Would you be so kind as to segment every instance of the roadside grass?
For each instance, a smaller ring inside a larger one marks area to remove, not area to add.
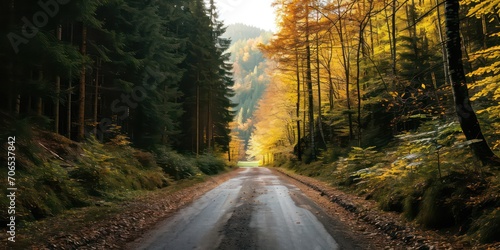
[[[34,128],[30,120],[9,120],[0,134],[1,138],[8,136],[16,136],[16,186],[18,190],[16,200],[16,247],[43,239],[49,233],[65,232],[86,223],[93,223],[106,218],[111,214],[117,214],[121,212],[119,204],[137,200],[144,196],[150,197],[155,193],[163,194],[176,191],[207,180],[207,175],[216,175],[233,166],[214,155],[201,155],[198,159],[175,152],[163,146],[157,146],[150,152],[131,147],[126,137],[119,135],[105,144],[91,137],[85,142],[77,143],[59,135]],[[0,223],[7,224],[10,217],[5,209],[0,212]],[[0,199],[0,207],[9,207],[8,199]],[[0,186],[7,186],[7,178],[0,178]],[[6,155],[0,154],[0,162],[7,162]],[[2,243],[7,243],[6,234],[0,237]],[[2,144],[0,148],[7,153],[6,144]]]

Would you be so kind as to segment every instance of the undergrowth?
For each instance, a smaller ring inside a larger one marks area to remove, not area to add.
[[[398,136],[387,146],[383,148],[368,147],[364,148],[353,147],[348,153],[339,154],[343,149],[327,149],[316,163],[306,164],[296,161],[280,161],[275,163],[301,174],[317,178],[331,183],[339,188],[377,201],[381,210],[398,212],[406,219],[415,222],[425,228],[451,230],[460,234],[470,241],[488,243],[500,241],[500,183],[499,170],[482,165],[473,155],[468,145],[475,142],[465,140],[457,123],[453,122],[446,123],[435,121],[431,121],[421,127],[418,131],[406,133]]]
[[[16,187],[18,188],[16,200],[16,221],[19,226],[37,220],[56,215],[73,208],[95,206],[129,199],[147,190],[154,190],[175,184],[177,180],[193,178],[200,178],[206,174],[216,174],[224,170],[227,166],[225,161],[213,155],[208,154],[195,157],[182,155],[163,146],[158,146],[151,152],[140,150],[132,147],[125,136],[120,135],[106,143],[99,142],[92,137],[81,143],[77,143],[59,135],[32,128],[29,121],[23,120],[11,122],[1,135],[2,139],[7,136],[16,136]],[[7,209],[3,209],[0,223],[7,223]],[[0,199],[0,207],[8,208],[9,204],[7,199]],[[7,178],[0,178],[0,185],[7,186]],[[1,154],[0,161],[6,162],[5,155]],[[1,145],[3,152],[7,152],[6,144]],[[2,172],[7,176],[5,168]]]

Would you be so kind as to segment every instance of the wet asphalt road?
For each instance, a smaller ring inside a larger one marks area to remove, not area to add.
[[[205,249],[236,250],[251,249],[276,250],[285,249],[289,250],[344,249],[361,249],[336,220],[329,217],[313,202],[296,187],[266,168],[245,168],[234,178],[222,184],[163,222],[139,241],[130,246],[131,249],[154,249],[177,250]]]

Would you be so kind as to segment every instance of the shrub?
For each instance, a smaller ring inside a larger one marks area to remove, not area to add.
[[[194,161],[174,151],[170,150],[165,147],[157,147],[154,151],[156,158],[157,163],[163,170],[167,174],[176,180],[188,178],[194,176],[200,172],[196,169]]]
[[[79,185],[69,178],[67,171],[59,165],[55,163],[46,163],[36,168],[30,169],[29,172],[20,172],[19,185],[24,190],[19,193],[19,201],[17,213],[22,220],[40,219],[57,214],[69,208],[84,206],[88,204],[88,199],[83,189]]]
[[[205,155],[200,155],[196,160],[196,164],[200,171],[208,175],[213,175],[218,173],[224,170],[226,166],[226,164],[224,160],[213,155],[209,154],[203,154]]]
[[[144,169],[150,169],[158,167],[156,163],[156,160],[153,154],[149,152],[147,152],[140,150],[134,150],[133,153],[134,158],[138,160],[138,161]]]
[[[83,154],[78,165],[70,172],[72,178],[77,179],[80,184],[86,189],[89,194],[96,196],[105,196],[113,192],[120,192],[130,190],[136,190],[145,189],[149,190],[166,186],[168,181],[161,168],[155,167],[156,164],[149,162],[152,160],[147,158],[147,153],[141,151],[140,156],[144,162],[142,164],[136,157],[136,150],[127,145],[104,145],[98,142],[94,139],[89,139],[83,146]],[[149,169],[144,169],[145,164],[150,164]]]
[[[375,147],[362,148],[356,147],[352,147],[352,150],[349,152],[347,160],[348,162],[348,171],[351,172],[371,167],[382,161],[383,154],[375,150],[374,151]]]

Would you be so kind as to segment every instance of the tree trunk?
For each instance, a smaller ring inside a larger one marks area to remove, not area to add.
[[[93,115],[94,125],[94,135],[97,139],[98,137],[98,123],[99,125],[98,115],[99,107],[98,109],[99,103],[99,86],[100,82],[99,80],[100,76],[100,72],[99,72],[101,65],[101,59],[97,58],[96,61],[96,74],[95,78],[94,95]]]
[[[375,47],[374,40],[373,36],[374,36],[373,26],[372,21],[372,17],[371,19],[370,17],[369,22],[370,32],[369,30],[370,37],[371,43],[370,41],[371,49],[371,57],[374,57],[375,56],[375,52],[374,47]]]
[[[211,152],[212,142],[212,138],[213,134],[212,129],[213,131],[211,108],[212,110],[212,92],[210,87],[207,94],[208,101],[207,99],[207,125],[206,123],[207,129],[206,135],[207,139],[207,150],[209,154]]]
[[[198,158],[200,147],[200,96],[199,77],[199,71],[197,75],[196,94],[196,155]]]
[[[59,129],[60,111],[60,101],[61,83],[61,79],[59,75],[57,75],[55,80],[56,96],[56,97],[54,105],[54,131],[55,133],[59,133]],[[62,26],[58,25],[56,33],[57,38],[59,42],[62,40]]]
[[[316,32],[316,73],[318,89],[318,129],[320,133],[321,138],[325,146],[326,142],[323,129],[322,122],[322,105],[321,100],[322,102],[321,93],[321,81],[320,76],[321,78],[320,65],[320,57],[319,53],[320,49],[319,38],[319,32]],[[316,21],[319,25],[319,15],[317,15],[317,19]]]
[[[69,70],[68,85],[68,94],[67,99],[68,97],[67,104],[67,119],[66,124],[67,128],[67,138],[71,139],[72,121],[72,106],[73,82],[72,84],[73,78],[73,73],[71,69]],[[70,44],[73,45],[74,39],[74,25],[72,22],[70,25]]]
[[[41,96],[38,96],[36,99],[36,112],[37,116],[42,116],[43,114],[43,100]],[[42,82],[44,77],[44,73],[43,70],[39,70],[39,72],[38,79],[40,83]]]
[[[307,132],[306,130],[307,126],[306,127],[307,121],[307,98],[304,96],[306,95],[305,92],[307,88],[306,81],[304,62],[301,62],[301,70],[302,84],[302,88],[304,93],[303,104],[302,102],[303,108],[303,113],[302,111],[303,121],[303,128],[302,133],[304,137],[306,136]]]
[[[20,99],[21,97],[15,87],[15,83],[14,68],[15,68],[14,61],[13,57],[9,59],[7,70],[8,68],[7,79],[8,77],[7,83],[9,87],[8,101],[7,106],[9,112],[14,112],[15,116],[19,116],[20,108]],[[9,10],[8,11],[9,14],[8,25],[13,25],[15,22],[15,0],[10,0],[8,6]]]
[[[357,129],[358,139],[358,147],[362,147],[362,140],[361,117],[361,113],[362,103],[360,83],[360,69],[361,55],[366,56],[363,48],[364,42],[365,44],[364,37],[364,31],[371,19],[371,13],[373,6],[373,2],[370,0],[369,5],[368,13],[366,13],[361,20],[359,26],[359,40],[357,48],[356,61],[356,79],[357,97],[358,101],[357,106],[357,121],[358,125]],[[364,9],[366,10],[365,5],[363,5]]]
[[[411,39],[411,44],[413,51],[413,53],[417,59],[419,56],[418,43],[417,32],[416,28],[417,28],[416,22],[417,22],[415,15],[415,5],[414,0],[412,0],[412,4],[410,5],[409,6],[408,1],[405,6],[407,18],[407,24],[409,28],[408,27],[409,36]]]
[[[437,15],[437,24],[436,24],[439,35],[440,42],[442,49],[442,53],[444,68],[443,66],[445,81],[446,84],[450,83],[449,76],[449,69],[447,59],[447,55],[445,42],[444,35],[442,31],[441,20],[441,13],[439,3],[440,5],[439,0],[436,0],[437,9],[436,7]]]
[[[297,101],[296,105],[297,131],[297,152],[298,160],[301,161],[302,159],[301,137],[300,116],[300,96],[301,98],[300,89],[300,83],[301,85],[300,77],[299,56],[298,48],[296,46],[295,50],[296,62],[296,68],[297,88]]]
[[[311,158],[314,159],[316,158],[315,150],[314,129],[314,105],[313,94],[312,83],[311,60],[311,52],[309,36],[309,7],[310,6],[306,5],[306,27],[305,33],[306,41],[305,39],[306,47],[306,79],[308,95],[308,105],[309,127],[311,154]]]
[[[396,82],[397,68],[396,61],[397,63],[397,57],[396,52],[397,54],[396,37],[396,16],[397,10],[396,3],[397,5],[397,0],[393,0],[392,3],[392,19],[391,17],[392,27],[391,37],[392,43],[392,66],[393,80],[393,84],[394,86]]]
[[[343,18],[340,12],[338,14],[338,30],[340,42],[342,53],[342,61],[345,73],[346,94],[346,98],[348,113],[349,135],[349,139],[353,139],[353,128],[350,98],[350,64],[348,52],[349,48],[344,38],[344,30],[347,30],[344,26]],[[342,6],[338,2],[338,8],[342,10]]]
[[[86,97],[85,99],[86,91],[86,66],[83,62],[81,69],[80,75],[79,98],[78,103],[79,101],[78,133],[77,139],[81,141],[85,138],[85,103]],[[83,24],[82,31],[82,39],[81,52],[82,56],[86,56],[87,38],[87,28]]]
[[[476,115],[472,107],[470,102],[462,58],[461,42],[460,35],[459,0],[445,0],[446,31],[447,39],[446,45],[448,57],[448,61],[455,107],[459,122],[464,134],[468,140],[478,140],[471,144],[474,153],[483,164],[490,165],[500,166],[500,158],[495,155],[487,143],[481,129]]]
[[[360,77],[360,62],[361,47],[364,41],[363,35],[364,29],[363,23],[360,24],[359,35],[359,40],[357,48],[356,61],[356,79],[357,97],[358,101],[357,106],[357,122],[358,124],[357,129],[358,143],[358,147],[361,147],[362,142],[361,127],[361,110],[362,102],[361,98]]]
[[[331,67],[331,63],[333,56],[333,40],[330,32],[330,45],[328,57],[326,65],[327,75],[328,73],[329,93],[329,111],[332,112],[334,108],[334,96],[335,96],[333,80]]]
[[[483,37],[483,49],[487,49],[487,40],[488,34],[487,29],[486,18],[485,14],[482,14],[481,16]]]

